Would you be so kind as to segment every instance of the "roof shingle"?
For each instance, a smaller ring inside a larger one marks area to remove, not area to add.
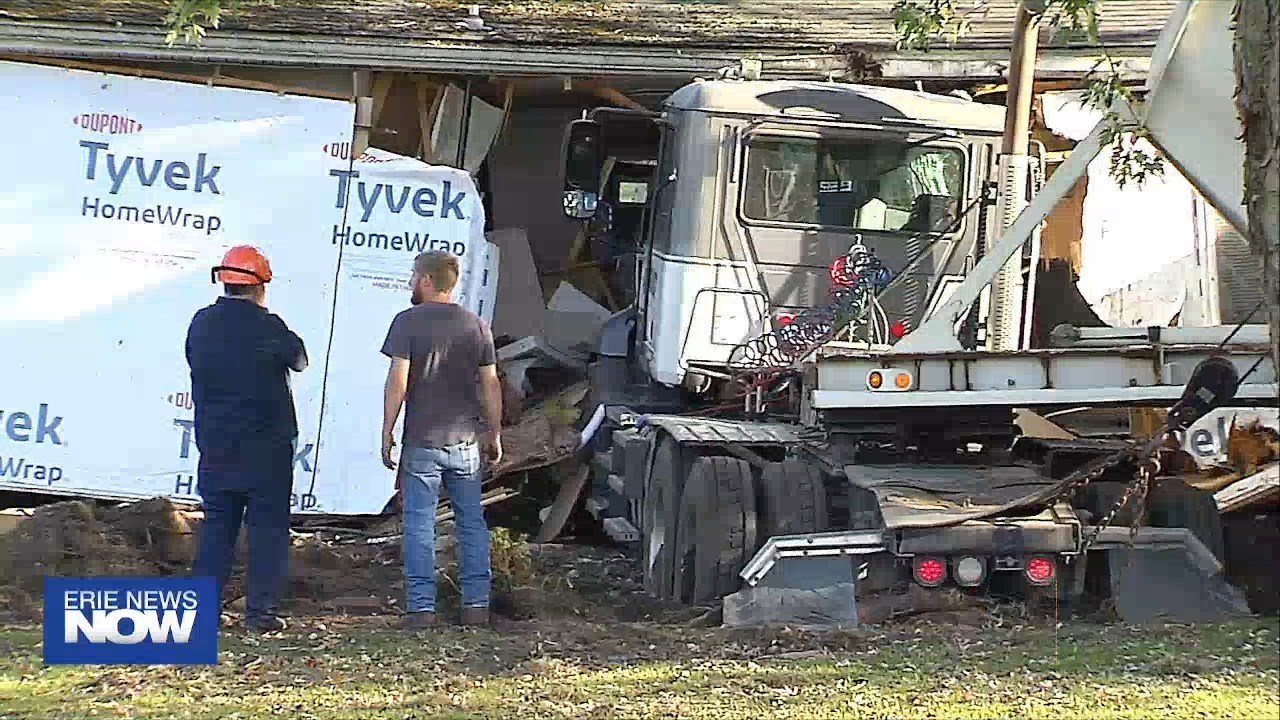
[[[460,43],[559,46],[610,45],[682,48],[749,48],[824,51],[885,50],[894,48],[893,0],[641,0],[617,2],[574,0],[495,1],[482,4],[482,16],[493,29],[476,32],[458,26],[472,3],[453,0],[272,0],[245,0],[238,11],[223,18],[222,30],[329,36],[366,36]],[[0,8],[0,21],[40,21],[135,26],[159,26],[167,11],[166,0],[6,0]],[[1104,0],[1100,11],[1102,44],[1111,47],[1152,45],[1178,0]],[[1008,47],[1017,0],[971,0],[967,6],[985,6],[985,13],[974,17],[971,31],[954,46],[963,49]],[[1066,47],[1062,40],[1046,40],[1046,47]]]

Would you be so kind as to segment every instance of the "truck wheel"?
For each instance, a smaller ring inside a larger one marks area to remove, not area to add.
[[[795,460],[785,460],[781,462],[768,464],[763,471],[760,482],[760,542],[774,535],[798,534],[825,531],[829,525],[827,497],[822,470]]]
[[[668,599],[673,597],[673,581],[675,544],[681,494],[688,467],[684,459],[685,451],[669,436],[662,434],[657,441],[652,467],[645,489],[643,501],[641,563],[646,590],[659,598]]]
[[[713,457],[697,459],[693,464],[682,495],[675,564],[676,598],[682,601],[697,604],[711,602],[737,590],[740,584],[739,573],[755,549],[756,533],[755,485],[751,465],[737,458]]]

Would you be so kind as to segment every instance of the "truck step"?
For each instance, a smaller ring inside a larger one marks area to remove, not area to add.
[[[639,538],[639,531],[628,521],[624,518],[618,517],[613,517],[603,521],[602,526],[608,536],[616,542],[621,543],[631,543],[638,542]]]
[[[629,428],[614,431],[612,436],[611,457],[612,463],[610,473],[625,476],[628,459],[628,447],[635,444],[638,440],[642,443],[644,439],[639,429]]]
[[[604,477],[615,471],[613,469],[614,460],[612,450],[605,450],[594,453],[591,464],[592,474],[598,477]]]

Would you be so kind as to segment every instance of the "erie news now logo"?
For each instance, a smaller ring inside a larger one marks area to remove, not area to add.
[[[45,664],[217,664],[219,603],[214,579],[210,577],[46,577],[43,632]]]

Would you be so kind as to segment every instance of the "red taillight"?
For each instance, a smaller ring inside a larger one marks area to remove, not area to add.
[[[907,334],[907,326],[901,321],[895,321],[890,327],[890,333],[895,339],[899,339],[903,337]]]
[[[1052,582],[1054,578],[1056,570],[1056,565],[1053,559],[1047,557],[1039,556],[1028,559],[1025,566],[1025,574],[1030,582],[1037,585],[1046,585]]]
[[[775,321],[779,327],[784,327],[793,323],[795,319],[793,315],[785,314],[780,314],[776,316]]]
[[[926,587],[935,587],[943,583],[946,577],[946,564],[942,559],[928,557],[916,559],[913,564],[914,577],[919,584]]]

